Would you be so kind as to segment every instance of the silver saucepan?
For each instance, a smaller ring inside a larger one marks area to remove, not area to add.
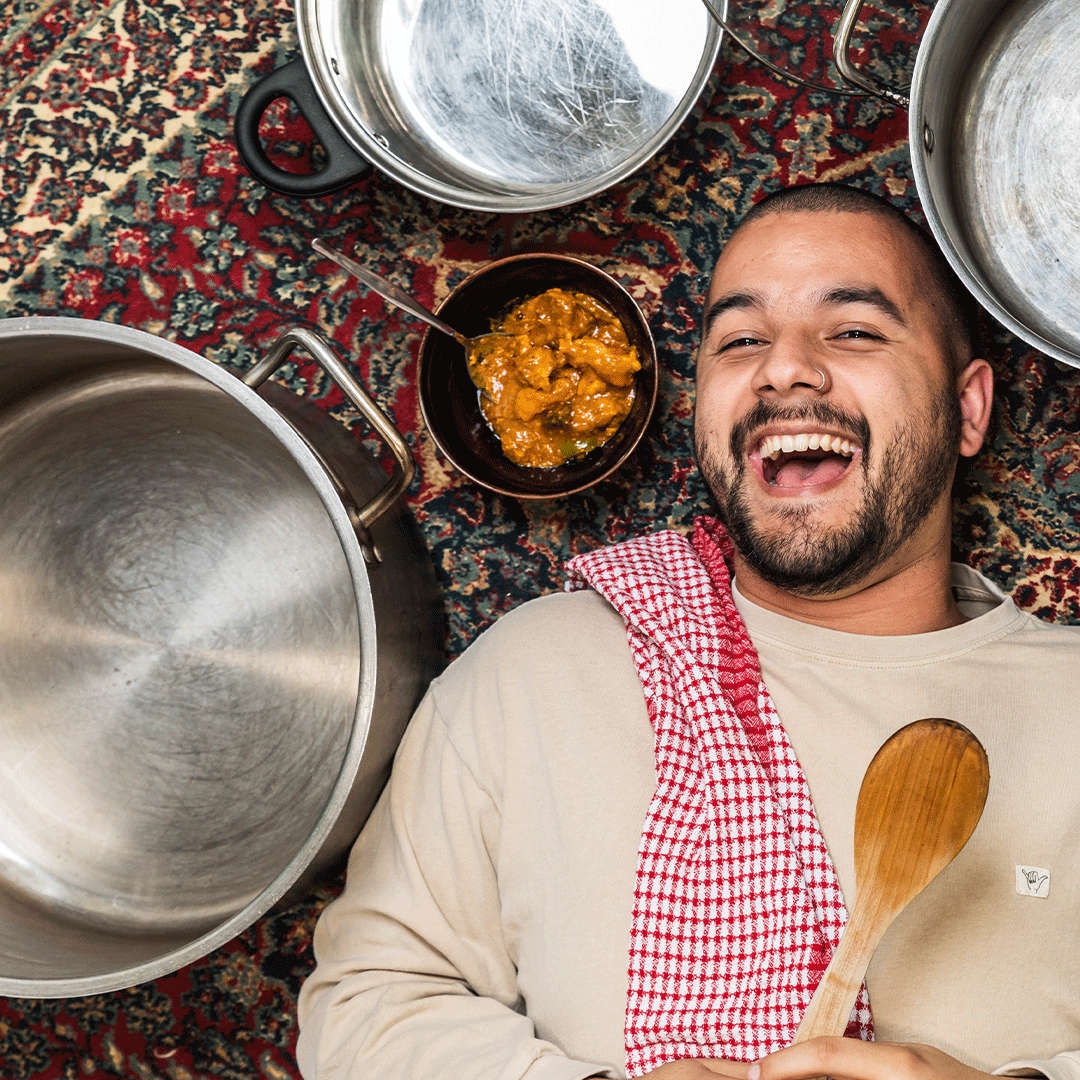
[[[434,668],[439,616],[430,558],[400,497],[414,470],[408,446],[321,337],[305,328],[290,329],[243,380],[180,346],[135,330],[82,319],[0,319],[0,909],[0,995],[56,998],[118,989],[176,970],[233,937],[288,893],[294,895],[346,851],[378,795],[403,726]],[[363,446],[327,414],[268,378],[297,345],[310,353],[387,443],[396,462],[390,478]]]
[[[1076,74],[1076,43],[1080,38],[1080,5],[1071,0],[938,0],[919,47],[909,99],[853,66],[848,56],[850,37],[863,0],[849,0],[836,30],[836,65],[850,83],[909,108],[909,143],[917,189],[929,225],[950,264],[981,304],[1002,324],[1036,349],[1069,365],[1080,367],[1080,179],[1074,149],[1080,140],[1080,82]]]
[[[247,92],[236,116],[235,131],[239,151],[251,173],[274,191],[295,196],[324,195],[363,177],[373,166],[414,191],[446,203],[482,211],[523,213],[563,205],[591,196],[635,171],[662,148],[699,98],[718,56],[722,33],[699,0],[671,0],[659,7],[651,0],[434,0],[295,0],[302,58],[275,71]],[[316,174],[295,175],[271,164],[257,134],[260,119],[273,99],[291,97],[328,153],[326,166]]]

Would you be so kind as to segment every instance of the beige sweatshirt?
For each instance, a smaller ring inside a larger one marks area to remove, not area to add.
[[[587,592],[543,597],[502,618],[435,682],[405,735],[388,788],[352,853],[346,890],[321,918],[314,937],[318,966],[301,993],[298,1059],[307,1080],[509,1080],[622,1075],[628,941],[639,832],[654,785],[652,733],[621,619],[597,594]],[[853,896],[853,806],[865,767],[884,739],[901,725],[924,716],[947,716],[971,727],[987,748],[992,776],[984,817],[964,852],[891,927],[867,975],[878,1038],[929,1042],[983,1070],[1066,1055],[1036,1067],[1060,1080],[1080,1074],[1080,927],[1080,628],[1052,627],[1021,613],[976,573],[957,567],[957,583],[969,623],[932,634],[888,639],[847,635],[793,622],[736,598],[761,657],[763,675],[804,769],[845,897]],[[1020,868],[1036,871],[1036,895],[1019,894]]]

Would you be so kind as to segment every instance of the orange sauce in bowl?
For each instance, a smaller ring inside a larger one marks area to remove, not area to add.
[[[554,288],[522,302],[491,324],[494,334],[475,343],[468,358],[470,372],[480,391],[481,410],[510,461],[528,467],[556,467],[603,444],[614,435],[634,404],[635,376],[642,365],[618,318],[604,305],[584,293]]]

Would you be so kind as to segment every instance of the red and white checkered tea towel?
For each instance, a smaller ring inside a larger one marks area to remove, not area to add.
[[[639,853],[631,939],[625,1036],[628,1076],[640,1076],[670,1060],[692,1057],[753,1061],[790,1043],[846,923],[847,913],[802,771],[761,678],[758,657],[732,599],[726,556],[731,543],[719,522],[699,518],[692,541],[675,532],[664,532],[582,555],[569,562],[568,590],[592,586],[622,614],[655,733],[657,788],[646,816]],[[872,1039],[872,1022],[864,986],[847,1034]]]

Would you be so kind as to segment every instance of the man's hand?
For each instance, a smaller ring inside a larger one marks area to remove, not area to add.
[[[746,1069],[745,1080],[801,1080],[812,1077],[829,1077],[833,1080],[985,1080],[990,1075],[968,1066],[936,1048],[919,1044],[866,1042],[856,1039],[825,1037],[796,1044],[767,1056]]]
[[[642,1077],[641,1080],[747,1080],[747,1072],[751,1066],[747,1063],[736,1062],[717,1059],[680,1059],[668,1062]]]

